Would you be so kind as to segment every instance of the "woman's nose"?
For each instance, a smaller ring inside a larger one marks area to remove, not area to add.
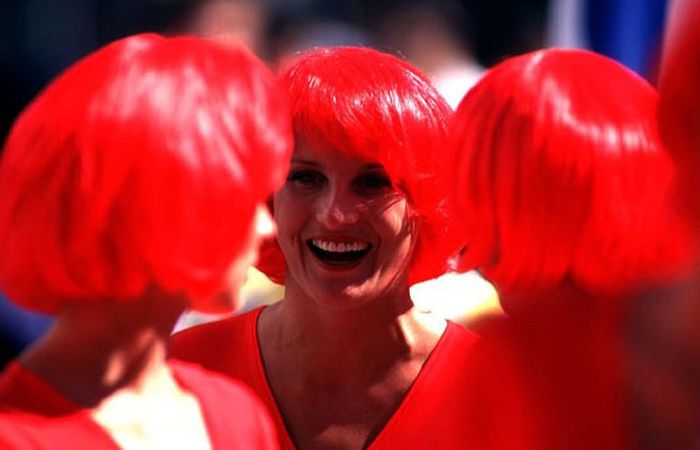
[[[320,203],[316,219],[330,229],[354,224],[359,221],[359,212],[357,200],[349,193],[335,191],[329,193],[327,197]]]

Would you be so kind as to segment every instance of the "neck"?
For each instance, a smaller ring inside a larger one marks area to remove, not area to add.
[[[292,369],[303,372],[302,377],[313,377],[317,382],[335,385],[342,383],[362,382],[386,370],[395,363],[413,360],[424,360],[437,342],[445,327],[445,321],[417,312],[411,300],[407,288],[397,290],[385,298],[376,298],[366,305],[352,310],[334,310],[320,307],[308,299],[304,300],[294,296],[294,290],[288,291],[283,301],[267,309],[259,324],[261,346],[272,350],[271,358],[287,358],[298,363],[289,365]]]
[[[167,345],[170,333],[185,304],[183,299],[170,296],[156,290],[151,290],[140,298],[128,301],[104,300],[67,304],[59,313],[51,330],[26,352],[20,358],[23,364],[77,404],[86,407],[92,407],[117,390],[126,389],[136,393],[173,388],[174,381],[166,365]]]

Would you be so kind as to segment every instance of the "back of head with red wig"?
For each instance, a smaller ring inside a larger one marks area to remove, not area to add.
[[[227,47],[197,38],[165,38],[155,35],[137,35],[114,42],[81,60],[52,82],[18,117],[5,144],[0,169],[0,287],[19,304],[39,311],[54,312],[68,301],[138,298],[149,285],[194,298],[209,296],[223,290],[228,269],[244,247],[257,204],[283,183],[291,150],[291,130],[286,99],[263,64],[243,48]]]
[[[693,0],[675,0],[668,24],[659,84],[660,101],[659,110],[660,130],[665,143],[670,153],[676,162],[679,170],[679,181],[683,204],[694,222],[697,229],[700,224],[700,178],[697,174],[700,170],[700,26],[700,2]]]
[[[437,177],[438,168],[443,162],[440,155],[445,149],[447,120],[450,113],[449,107],[423,75],[407,63],[393,56],[369,48],[352,47],[320,48],[298,56],[286,68],[280,77],[290,96],[295,139],[317,148],[340,152],[383,165],[393,183],[406,194],[417,219],[417,242],[409,274],[410,283],[414,283],[440,275],[445,271],[449,245],[445,238],[448,222],[446,218],[444,181]],[[258,267],[276,282],[283,282],[285,265],[281,250],[273,241],[262,250]]]
[[[608,58],[583,50],[548,49],[512,58],[494,67],[462,101],[452,121],[451,163],[454,205],[468,244],[461,270],[480,267],[506,297],[525,298],[571,283],[588,294],[611,296],[625,294],[645,283],[656,281],[674,273],[685,260],[684,236],[668,202],[674,177],[673,168],[659,141],[656,119],[657,96],[652,87],[634,73]]]

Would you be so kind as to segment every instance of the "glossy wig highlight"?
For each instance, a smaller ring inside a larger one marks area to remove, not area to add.
[[[459,269],[479,268],[503,294],[516,298],[535,295],[570,283],[589,294],[619,296],[643,284],[672,276],[686,261],[684,233],[669,203],[675,171],[659,140],[656,118],[657,96],[653,88],[631,71],[604,56],[581,50],[548,49],[511,58],[494,67],[464,98],[452,120],[452,160],[448,165],[452,179],[452,198],[467,247]]]

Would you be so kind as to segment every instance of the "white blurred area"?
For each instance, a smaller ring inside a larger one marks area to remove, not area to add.
[[[490,283],[474,271],[463,273],[448,273],[437,278],[413,285],[410,291],[411,297],[419,310],[433,312],[439,316],[464,325],[468,327],[477,325],[482,320],[503,313],[499,303],[497,292],[491,283]]]
[[[430,311],[442,317],[467,326],[477,325],[480,320],[502,313],[495,288],[476,272],[472,271],[463,274],[449,273],[435,279],[420,283],[411,287],[410,293],[416,307],[421,311]],[[175,332],[190,327],[254,309],[259,306],[273,303],[283,298],[285,288],[272,282],[264,275],[254,268],[249,268],[247,280],[240,293],[241,308],[234,313],[220,315],[199,313],[190,311],[183,314],[175,328]]]
[[[285,289],[281,286],[270,281],[266,276],[256,269],[252,267],[247,271],[247,279],[239,295],[240,303],[240,310],[227,314],[207,314],[191,311],[185,312],[180,318],[174,330],[176,332],[186,328],[248,311],[262,305],[273,303],[283,298]]]

